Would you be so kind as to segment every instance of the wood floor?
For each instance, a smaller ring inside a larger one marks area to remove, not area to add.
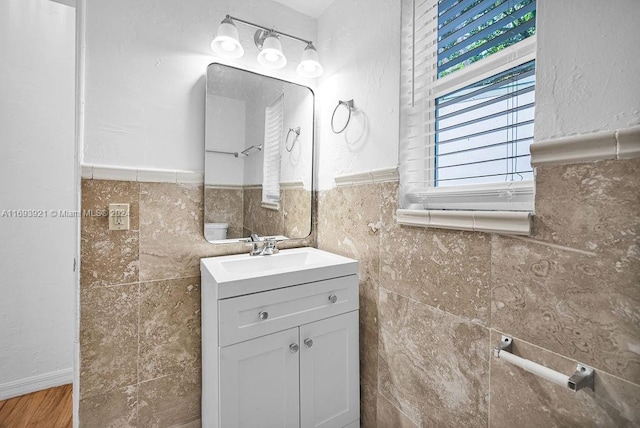
[[[70,384],[52,388],[13,398],[0,402],[0,428],[21,428],[26,427],[49,428],[68,428],[72,426],[72,385]]]

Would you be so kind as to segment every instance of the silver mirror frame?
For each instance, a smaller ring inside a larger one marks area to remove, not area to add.
[[[207,67],[205,75],[205,125],[207,118],[206,97],[209,92],[208,75],[209,68],[213,66],[220,66],[245,73],[300,87],[308,90],[312,96],[311,115],[311,158],[309,164],[310,171],[309,172],[310,185],[309,198],[309,233],[304,236],[287,237],[286,239],[277,239],[277,241],[285,243],[284,247],[288,247],[285,242],[293,241],[290,243],[312,240],[316,224],[317,200],[316,191],[316,164],[317,160],[316,153],[316,131],[315,127],[316,117],[316,98],[315,91],[310,87],[284,79],[274,77],[226,64],[216,62],[212,62]],[[241,238],[230,238],[223,240],[213,240],[208,242],[215,245],[244,244],[251,242],[251,237],[243,237]],[[206,218],[206,162],[205,164],[205,180],[203,188],[203,219]],[[205,134],[204,154],[206,159],[206,132]],[[203,235],[205,234],[204,225],[203,223]]]

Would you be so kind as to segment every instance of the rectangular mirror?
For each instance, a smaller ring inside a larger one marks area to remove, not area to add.
[[[207,67],[205,137],[205,238],[211,243],[230,243],[250,240],[251,235],[257,235],[261,238],[274,237],[279,240],[306,238],[311,232],[314,137],[314,95],[310,88],[213,62]]]

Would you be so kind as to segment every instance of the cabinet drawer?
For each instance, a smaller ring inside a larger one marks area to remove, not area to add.
[[[359,282],[357,274],[343,277],[238,297],[219,301],[219,346],[225,346],[336,315],[358,309],[359,304],[358,286]]]

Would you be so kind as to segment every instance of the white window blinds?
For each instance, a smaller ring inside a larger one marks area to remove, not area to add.
[[[532,210],[532,193],[532,177],[528,147],[533,138],[533,120],[535,85],[535,37],[529,37],[535,34],[535,0],[402,0],[402,21],[400,149],[400,209],[499,209]],[[521,192],[528,196],[504,198],[502,190],[486,190],[491,182],[502,183],[504,187],[531,188]],[[483,185],[474,192],[475,202],[465,205],[463,196],[470,189],[469,185]],[[499,202],[500,207],[492,208],[494,202]],[[453,190],[438,189],[447,185]],[[518,202],[510,207],[505,202]]]
[[[280,193],[280,147],[283,136],[284,94],[282,94],[270,105],[265,110],[265,131],[263,153],[263,176],[262,199],[262,206],[266,208],[279,209]]]
[[[535,63],[531,61],[522,65],[506,71],[436,99],[435,187],[491,182],[533,180],[533,173],[530,161],[529,147],[533,140],[535,93]]]
[[[436,78],[437,58],[437,15],[438,9],[436,0],[403,0],[401,19],[401,53],[400,138],[399,145],[400,207],[405,208],[423,208],[419,195],[432,186],[434,175],[430,165],[433,158],[433,146],[435,134],[434,82]]]

